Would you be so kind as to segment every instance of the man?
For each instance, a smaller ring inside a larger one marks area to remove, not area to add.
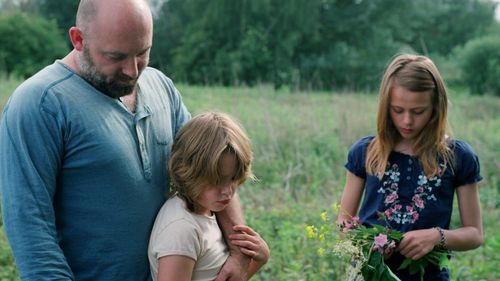
[[[178,92],[170,80],[157,70],[147,67],[152,40],[152,15],[146,0],[81,0],[75,25],[68,31],[74,48],[65,58],[47,67],[26,81],[14,92],[5,108],[0,127],[0,183],[4,225],[22,280],[150,280],[147,252],[149,234],[157,212],[164,201],[168,185],[166,166],[175,133],[190,117]],[[245,280],[247,258],[233,249],[232,256],[219,275],[218,280]],[[233,224],[243,221],[238,200],[227,212],[219,214],[218,218],[228,234]]]

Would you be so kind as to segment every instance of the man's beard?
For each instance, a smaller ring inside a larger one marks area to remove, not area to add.
[[[137,80],[129,77],[125,75],[120,75],[114,79],[107,77],[98,70],[90,56],[90,53],[87,46],[84,45],[83,54],[78,61],[78,63],[80,70],[80,76],[89,83],[95,88],[101,92],[113,98],[118,98],[132,93],[136,86]]]

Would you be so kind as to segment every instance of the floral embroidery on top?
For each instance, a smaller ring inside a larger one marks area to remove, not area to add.
[[[433,190],[441,185],[441,178],[438,176],[434,176],[428,179],[421,171],[418,177],[417,186],[414,191],[411,201],[404,206],[400,201],[399,194],[400,178],[401,174],[398,165],[389,163],[388,167],[384,175],[382,185],[377,192],[385,195],[383,202],[386,208],[384,213],[388,221],[393,221],[399,224],[414,224],[419,218],[419,214],[426,207],[426,203],[431,200],[436,202],[436,198]],[[408,163],[411,165],[411,158]]]

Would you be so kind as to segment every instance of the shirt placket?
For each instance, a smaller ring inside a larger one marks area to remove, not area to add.
[[[137,112],[134,121],[135,130],[137,137],[140,155],[143,171],[144,176],[147,181],[151,180],[152,174],[152,169],[151,160],[149,156],[147,143],[142,124],[146,123],[147,119],[151,114],[149,107],[145,106],[146,107],[138,106],[139,112]],[[138,102],[140,101],[138,98]]]

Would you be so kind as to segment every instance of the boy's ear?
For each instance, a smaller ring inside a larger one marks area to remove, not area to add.
[[[82,51],[83,49],[83,42],[84,38],[83,37],[83,33],[81,29],[77,27],[71,27],[69,30],[69,34],[71,42],[74,48],[78,51]]]

